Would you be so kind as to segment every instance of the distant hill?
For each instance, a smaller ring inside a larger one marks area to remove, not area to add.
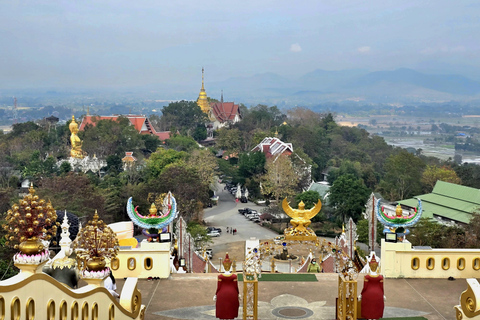
[[[388,83],[393,86],[400,85],[409,85],[442,92],[459,95],[475,95],[480,93],[480,82],[474,81],[462,76],[456,75],[433,75],[421,73],[407,68],[402,68],[392,71],[381,71],[368,73],[346,84],[345,89],[352,88],[375,86],[380,83]]]
[[[257,74],[250,77],[243,77],[231,78],[224,81],[208,84],[207,93],[212,96],[216,96],[213,92],[223,90],[226,97],[230,100],[250,102],[254,103],[258,101],[266,102],[271,101],[300,104],[316,103],[320,101],[347,101],[384,102],[406,102],[463,99],[480,95],[480,83],[460,75],[448,75],[428,74],[405,68],[391,71],[382,71],[370,72],[359,69],[332,71],[317,69],[298,78],[286,78],[274,73]]]

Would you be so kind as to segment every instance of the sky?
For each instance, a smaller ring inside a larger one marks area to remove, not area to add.
[[[315,69],[334,70],[352,69],[389,70],[405,67],[421,71],[450,74],[459,73],[480,80],[480,0],[394,0],[310,0],[306,1],[262,0],[178,0],[174,1],[156,0],[64,0],[9,0],[0,2],[0,88],[63,87],[138,87],[162,84],[188,84],[201,82],[201,68],[205,67],[205,81],[220,81],[233,77],[246,77],[261,73],[272,72],[287,77],[298,77]]]

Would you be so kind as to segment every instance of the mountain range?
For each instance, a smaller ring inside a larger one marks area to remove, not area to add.
[[[436,74],[428,74],[405,68],[401,68],[391,71],[382,71],[370,72],[366,70],[358,69],[331,71],[317,69],[298,78],[286,78],[274,73],[257,74],[249,77],[240,77],[230,78],[224,81],[206,84],[209,96],[217,98],[214,93],[223,90],[226,101],[241,101],[245,103],[269,103],[302,104],[306,105],[326,101],[334,102],[351,101],[377,103],[402,103],[478,99],[480,95],[480,82],[461,75],[449,74],[442,75]]]

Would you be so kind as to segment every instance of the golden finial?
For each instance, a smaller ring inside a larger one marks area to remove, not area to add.
[[[397,217],[401,217],[403,213],[403,211],[400,204],[399,203],[396,207],[396,215]]]
[[[99,220],[98,213],[96,209],[92,220],[87,223],[79,232],[78,236],[74,243],[74,248],[77,255],[77,260],[82,260],[88,262],[82,266],[88,269],[97,271],[104,268],[105,263],[97,263],[100,261],[104,261],[105,258],[110,259],[114,258],[118,251],[118,240],[116,235],[111,228],[106,225],[103,220]],[[87,263],[90,261],[96,262],[92,264]]]
[[[304,210],[305,206],[304,202],[303,201],[300,201],[299,205],[298,203],[298,209],[303,210]]]
[[[346,225],[342,224],[342,233],[345,234],[345,226]]]
[[[157,216],[157,213],[158,211],[155,205],[155,203],[152,203],[152,204],[149,210],[151,218],[152,217]]]
[[[41,252],[44,248],[39,240],[50,240],[52,236],[56,234],[57,225],[56,221],[57,217],[56,212],[50,202],[46,203],[45,199],[41,199],[35,194],[35,190],[32,183],[29,188],[29,194],[25,195],[22,200],[15,204],[7,211],[6,222],[2,227],[6,232],[6,244],[15,248],[19,248],[22,253],[30,255]]]
[[[275,136],[276,137],[278,137],[278,131],[276,127]]]

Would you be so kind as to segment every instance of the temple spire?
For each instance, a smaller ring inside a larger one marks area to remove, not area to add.
[[[224,100],[223,99],[223,88],[221,91],[221,101],[222,105]]]
[[[201,109],[202,111],[208,115],[210,114],[210,107],[204,85],[204,69],[202,66],[202,86],[200,91],[199,96],[197,100],[197,104]]]

